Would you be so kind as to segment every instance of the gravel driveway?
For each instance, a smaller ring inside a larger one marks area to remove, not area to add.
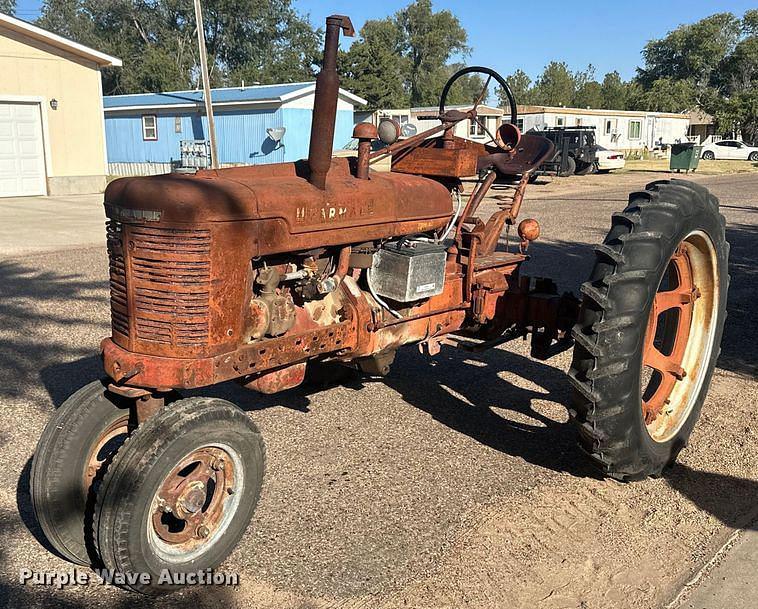
[[[240,587],[189,590],[160,601],[161,606],[293,608],[356,607],[650,608],[664,606],[732,531],[755,522],[758,512],[758,422],[757,396],[758,329],[754,309],[758,285],[758,174],[694,178],[720,197],[732,248],[729,313],[721,358],[699,425],[678,464],[662,478],[628,485],[598,479],[576,447],[565,411],[569,390],[565,377],[570,353],[539,363],[528,358],[528,346],[518,341],[476,356],[447,348],[430,360],[411,347],[402,352],[384,382],[352,379],[344,386],[299,388],[276,396],[260,396],[229,383],[204,393],[230,398],[246,410],[263,431],[269,454],[267,478],[259,508],[244,541],[221,569],[240,573]],[[105,248],[96,246],[0,259],[0,455],[0,607],[150,607],[151,601],[108,586],[72,586],[61,590],[18,584],[19,568],[63,572],[73,567],[49,552],[31,513],[27,476],[34,445],[51,413],[73,390],[102,374],[96,355],[100,338],[110,333]],[[624,208],[628,192],[666,175],[629,173],[568,179],[530,186],[521,216],[540,220],[543,238],[532,246],[526,274],[554,276],[562,289],[576,289],[593,264],[591,246],[604,238],[612,212]]]

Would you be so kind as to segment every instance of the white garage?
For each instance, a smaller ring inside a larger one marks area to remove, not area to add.
[[[44,143],[40,103],[31,101],[23,103],[0,102],[0,197],[46,195],[47,189]]]
[[[102,95],[101,69],[121,66],[120,60],[13,17],[0,13],[0,205],[3,198],[44,195],[61,196],[102,192],[106,184],[107,166]]]

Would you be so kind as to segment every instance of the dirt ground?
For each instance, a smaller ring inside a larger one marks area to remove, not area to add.
[[[448,348],[431,360],[410,347],[400,354],[388,378],[327,388],[305,387],[267,398],[228,384],[206,392],[236,401],[262,429],[270,456],[263,495],[253,522],[241,544],[220,569],[240,573],[239,587],[192,589],[159,601],[162,607],[249,607],[278,609],[355,608],[559,608],[608,609],[665,607],[735,528],[754,527],[758,513],[758,330],[753,301],[758,287],[758,174],[693,178],[720,196],[732,248],[729,314],[719,366],[700,421],[678,464],[661,478],[628,485],[599,479],[575,446],[573,430],[566,424],[568,352],[544,363],[529,359],[527,345],[518,341],[476,356]],[[18,584],[19,568],[63,572],[73,567],[50,553],[32,514],[28,488],[29,465],[35,444],[51,412],[73,391],[101,374],[96,355],[100,338],[109,332],[105,251],[101,246],[7,258],[0,262],[0,500],[0,607],[148,607],[153,601],[107,586],[73,586],[61,590]],[[538,182],[529,189],[521,216],[540,220],[543,238],[532,246],[526,274],[555,276],[563,289],[577,289],[593,262],[591,246],[604,238],[612,212],[624,208],[628,192],[666,174],[631,172]]]

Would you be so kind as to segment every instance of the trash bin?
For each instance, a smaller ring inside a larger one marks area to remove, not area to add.
[[[695,171],[698,166],[702,148],[702,146],[698,146],[691,142],[686,142],[671,145],[670,170],[679,172],[682,170],[689,172],[690,170]]]

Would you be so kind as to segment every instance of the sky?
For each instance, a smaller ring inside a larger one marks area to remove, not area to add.
[[[696,21],[713,13],[729,11],[741,16],[747,9],[758,8],[758,0],[584,0],[580,2],[567,0],[542,0],[531,7],[527,2],[500,1],[478,2],[471,0],[434,0],[434,10],[448,9],[457,16],[468,33],[471,55],[463,60],[466,64],[492,67],[505,76],[520,68],[534,79],[541,73],[545,65],[553,60],[565,61],[572,70],[585,69],[589,63],[595,66],[598,80],[607,72],[617,70],[625,80],[635,76],[635,69],[642,61],[640,53],[647,40],[661,37],[679,25]],[[406,6],[410,0],[357,1],[353,0],[294,0],[295,5],[302,13],[308,13],[314,25],[321,26],[329,14],[344,14],[350,16],[357,31],[367,19],[383,18]],[[32,21],[39,13],[42,0],[17,0],[17,17]]]

